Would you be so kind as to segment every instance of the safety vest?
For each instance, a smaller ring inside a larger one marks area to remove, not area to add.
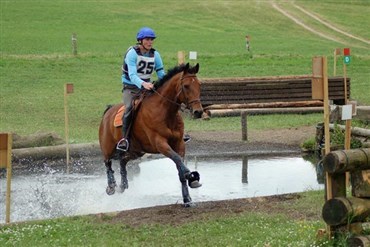
[[[142,81],[150,82],[151,76],[155,68],[155,49],[151,48],[149,52],[149,56],[144,56],[141,52],[139,46],[132,46],[130,47],[129,47],[125,54],[123,59],[122,72],[127,80],[130,80],[128,72],[128,67],[126,63],[125,64],[125,59],[127,54],[131,49],[135,50],[138,56],[137,57],[136,65],[137,69],[137,73],[140,79],[144,80]]]

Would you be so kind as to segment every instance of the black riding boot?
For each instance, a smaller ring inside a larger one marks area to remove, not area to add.
[[[116,148],[121,151],[126,151],[129,149],[129,145],[128,130],[131,123],[131,110],[128,110],[123,116],[122,134],[122,138],[118,143]]]

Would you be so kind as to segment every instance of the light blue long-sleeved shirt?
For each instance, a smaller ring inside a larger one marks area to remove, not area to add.
[[[126,54],[124,61],[125,64],[123,66],[127,68],[127,73],[122,73],[122,83],[126,84],[135,85],[141,89],[143,81],[150,81],[152,73],[156,71],[158,79],[162,79],[165,74],[163,67],[163,63],[160,54],[156,51],[154,51],[154,58],[148,53],[142,55],[137,53],[135,49],[131,48]],[[129,78],[126,77],[128,73]]]

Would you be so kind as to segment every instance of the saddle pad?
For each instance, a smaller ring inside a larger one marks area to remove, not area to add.
[[[122,119],[124,112],[124,106],[120,107],[115,116],[114,121],[114,127],[118,127],[122,126],[123,122],[122,124]]]

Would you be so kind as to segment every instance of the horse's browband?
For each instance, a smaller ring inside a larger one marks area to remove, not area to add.
[[[198,76],[194,75],[189,75],[187,76],[182,76],[180,80],[181,81],[182,81],[186,78],[193,78]],[[200,83],[200,82],[198,79],[199,83]]]

